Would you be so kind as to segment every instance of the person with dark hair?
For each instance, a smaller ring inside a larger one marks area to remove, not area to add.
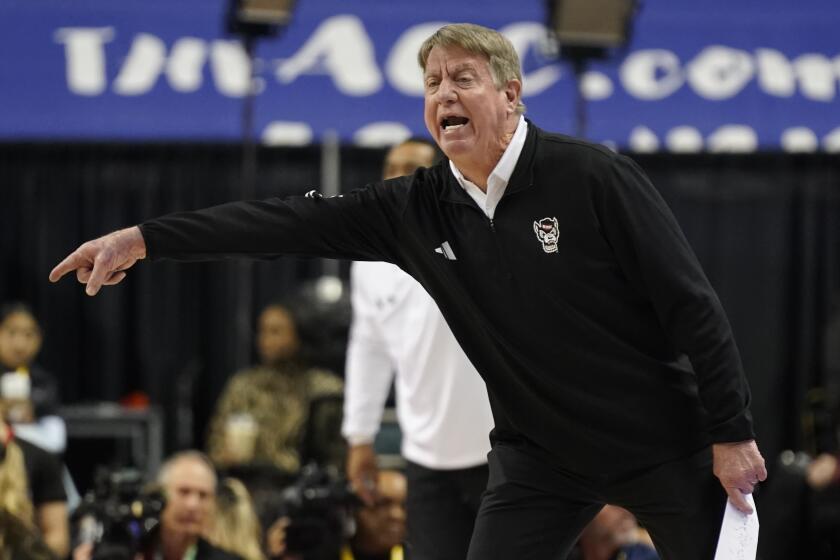
[[[382,172],[382,179],[389,179],[411,175],[420,167],[430,167],[440,160],[441,154],[433,142],[425,138],[419,137],[411,137],[390,147],[385,156]]]
[[[279,518],[268,527],[266,541],[269,558],[281,560],[305,560],[313,558],[327,558],[334,560],[337,553],[341,560],[401,560],[405,558],[411,559],[415,557],[403,549],[406,532],[406,477],[401,471],[389,469],[384,469],[377,472],[377,494],[372,502],[360,506],[354,511],[351,535],[340,535],[342,543],[339,551],[326,551],[293,552],[287,551],[287,531],[295,524],[289,517]]]
[[[397,470],[383,470],[377,472],[377,479],[376,483],[378,491],[373,502],[358,509],[355,514],[356,530],[348,545],[343,551],[341,560],[397,560],[406,557],[412,559],[417,557],[410,553],[406,555],[403,546],[406,536],[406,511],[407,481],[405,475]]]
[[[761,504],[769,514],[763,516],[758,554],[762,560],[786,560],[790,558],[807,558],[811,560],[833,560],[840,557],[840,457],[840,396],[828,387],[811,388],[803,408],[800,426],[804,450],[784,450],[777,459],[773,479],[762,492]]]
[[[224,467],[243,465],[263,465],[273,467],[289,475],[295,475],[307,460],[340,466],[344,457],[344,447],[337,420],[331,431],[322,418],[330,411],[317,403],[337,401],[339,415],[343,385],[340,378],[326,370],[310,367],[302,353],[303,342],[298,328],[293,305],[273,303],[265,307],[259,314],[256,341],[260,364],[238,372],[228,381],[217,402],[215,412],[211,419],[208,440],[208,453],[215,463]]]
[[[32,309],[26,304],[19,302],[10,302],[0,306],[0,392],[0,398],[8,401],[6,408],[8,414],[6,420],[16,424],[18,436],[52,452],[62,453],[66,445],[66,428],[63,420],[57,414],[59,399],[58,384],[54,376],[35,363],[43,341],[41,327]]]
[[[576,552],[575,560],[659,560],[647,533],[639,526],[637,521],[629,511],[613,505],[605,505],[603,509],[596,515],[584,529],[581,535]]]
[[[487,454],[490,448],[487,435],[494,425],[483,381],[463,352],[434,302],[419,283],[393,264],[381,262],[354,262],[351,268],[353,316],[347,353],[344,421],[342,430],[348,441],[347,475],[357,493],[370,505],[376,502],[380,488],[373,442],[378,430],[391,383],[395,379],[397,411],[402,437],[401,452],[406,460],[408,547],[413,560],[462,560],[466,555],[483,491],[487,483]],[[383,168],[383,180],[412,174],[420,167],[432,167],[436,157],[435,148],[427,141],[411,139],[394,146],[388,151]]]
[[[148,258],[199,259],[229,255],[265,257],[286,253],[392,262],[416,278],[436,301],[459,343],[486,383],[494,418],[488,480],[470,546],[468,560],[565,557],[585,525],[609,502],[631,511],[649,532],[662,559],[705,560],[713,556],[727,498],[743,513],[753,513],[746,495],[768,476],[755,437],[750,410],[750,393],[732,331],[721,304],[668,207],[641,169],[630,159],[601,146],[541,130],[522,116],[520,60],[509,40],[496,31],[469,23],[443,26],[422,44],[418,57],[423,72],[426,127],[450,161],[329,199],[318,195],[229,204],[157,218],[83,244],[51,271],[53,282],[73,270],[90,295],[122,280],[137,260]]]

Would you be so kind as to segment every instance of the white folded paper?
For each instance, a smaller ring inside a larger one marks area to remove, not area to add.
[[[715,556],[713,560],[755,560],[756,556],[759,530],[759,521],[754,501],[751,493],[744,496],[748,504],[752,507],[754,512],[748,515],[741,512],[735,508],[728,499],[727,502]]]

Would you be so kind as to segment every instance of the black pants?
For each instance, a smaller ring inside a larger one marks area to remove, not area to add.
[[[707,448],[688,457],[618,477],[591,477],[578,475],[547,464],[526,447],[497,442],[489,456],[490,481],[482,502],[468,556],[468,560],[552,560],[565,559],[582,530],[607,502],[630,510],[649,532],[662,560],[713,560],[727,496],[712,471],[711,449]]]
[[[488,475],[487,465],[481,465],[473,468],[452,470],[432,470],[408,461],[406,471],[408,491],[406,509],[408,531],[406,556],[410,560],[465,560],[482,495],[487,485]]]

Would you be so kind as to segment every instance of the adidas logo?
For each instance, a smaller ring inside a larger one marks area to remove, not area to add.
[[[435,252],[444,256],[447,260],[451,260],[453,261],[457,259],[448,241],[444,241],[439,247],[435,248]]]

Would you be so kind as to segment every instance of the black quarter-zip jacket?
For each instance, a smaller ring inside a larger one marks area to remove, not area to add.
[[[290,254],[393,262],[417,279],[436,301],[461,346],[487,384],[495,420],[494,440],[525,441],[557,466],[581,474],[610,476],[683,456],[711,443],[753,439],[749,389],[726,315],[671,212],[642,171],[631,160],[599,146],[540,130],[530,122],[525,145],[492,222],[458,184],[446,161],[413,175],[376,183],[337,197],[304,196],[234,203],[161,217],[140,225],[150,259],[204,260],[236,255],[264,258]]]

